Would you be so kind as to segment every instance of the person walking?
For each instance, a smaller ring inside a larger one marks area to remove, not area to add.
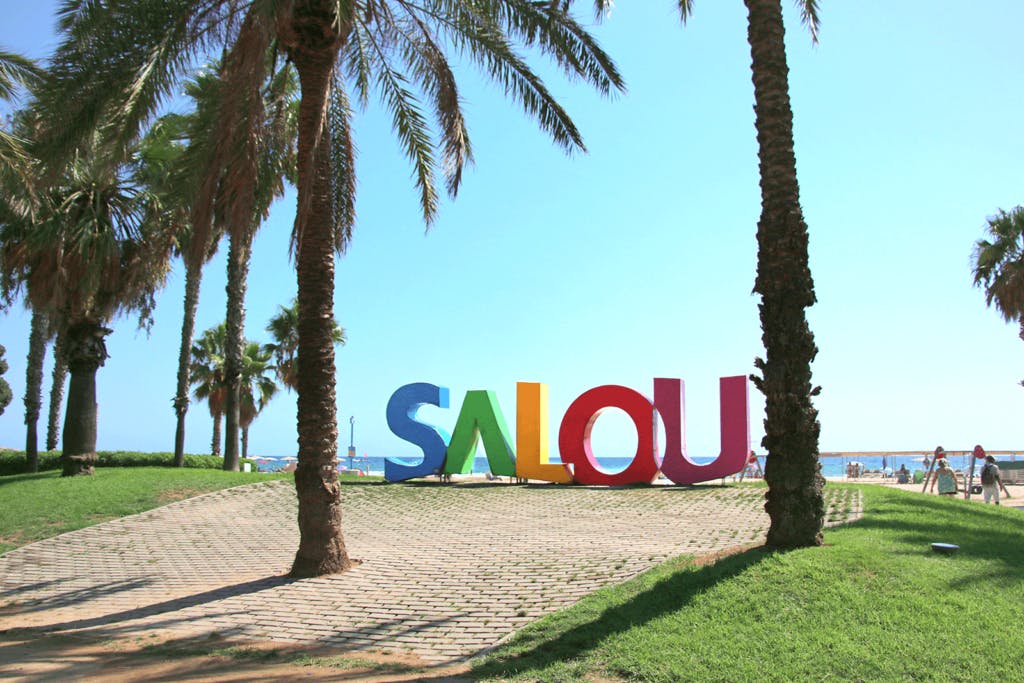
[[[1009,499],[1010,496],[1001,479],[998,466],[993,455],[986,455],[986,462],[981,471],[981,480],[984,503],[994,502],[996,505],[1000,505],[1000,488]]]
[[[937,467],[930,491],[934,491],[937,483],[939,495],[950,496],[955,495],[958,491],[957,481],[955,475],[946,458],[943,457],[937,460]]]

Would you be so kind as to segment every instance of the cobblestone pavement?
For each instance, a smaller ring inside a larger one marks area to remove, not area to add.
[[[349,554],[363,562],[344,574],[303,580],[285,578],[298,543],[294,486],[280,480],[220,491],[35,543],[0,556],[0,630],[39,626],[48,631],[85,631],[107,639],[155,633],[177,637],[215,632],[225,637],[318,643],[356,650],[408,651],[431,661],[456,661],[474,655],[542,615],[570,605],[596,589],[622,581],[674,555],[708,553],[739,545],[763,542],[769,521],[763,507],[763,489],[748,487],[652,487],[623,489],[487,484],[343,485],[344,530]],[[835,523],[860,515],[859,493],[827,490],[833,496],[828,519]]]

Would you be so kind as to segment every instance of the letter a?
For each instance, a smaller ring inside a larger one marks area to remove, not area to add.
[[[467,392],[448,447],[444,472],[452,474],[467,474],[471,472],[478,441],[482,439],[490,470],[494,475],[515,476],[515,455],[504,419],[494,391],[472,390]]]

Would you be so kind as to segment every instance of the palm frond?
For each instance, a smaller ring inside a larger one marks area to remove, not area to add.
[[[796,0],[796,2],[801,14],[801,21],[811,34],[812,42],[816,44],[819,40],[820,26],[820,20],[817,0]]]
[[[454,74],[451,70],[447,58],[426,22],[415,13],[411,12],[407,21],[397,23],[394,27],[393,36],[404,62],[418,84],[432,100],[435,117],[439,126],[442,146],[442,169],[446,178],[446,185],[449,196],[455,199],[460,185],[464,166],[473,160],[471,145]]]
[[[365,41],[369,48],[375,69],[376,83],[379,88],[382,102],[392,115],[392,129],[402,145],[403,151],[414,167],[415,185],[419,189],[422,214],[428,227],[436,217],[439,200],[434,180],[434,170],[433,143],[428,125],[420,107],[419,101],[409,86],[407,77],[391,63],[387,41],[378,40],[380,33],[372,32],[362,25],[357,25],[354,30],[364,33]]]
[[[595,38],[578,23],[571,13],[569,2],[536,2],[532,0],[482,0],[475,4],[480,14],[495,17],[511,38],[522,41],[527,46],[538,46],[544,54],[554,59],[567,76],[582,78],[593,85],[599,92],[606,95],[614,90],[625,91],[625,86],[622,77],[610,56],[602,50]]]
[[[335,248],[338,253],[344,253],[351,240],[356,218],[355,200],[356,194],[356,151],[351,124],[352,111],[344,85],[340,77],[340,72],[336,70],[332,89],[327,121],[330,144],[330,153],[331,203],[333,207]]]
[[[481,67],[487,76],[503,87],[507,96],[520,105],[525,113],[535,119],[542,130],[549,134],[554,142],[568,152],[586,150],[580,133],[571,118],[549,91],[543,81],[526,63],[513,47],[507,35],[491,16],[476,11],[472,4],[449,1],[443,3],[452,13],[444,15],[434,13],[431,18],[439,24],[439,32],[458,49],[465,51],[475,64]]]
[[[1024,322],[1024,207],[1019,206],[1008,212],[1000,209],[995,216],[989,217],[986,230],[990,239],[981,239],[976,242],[973,254],[974,285],[985,289],[987,305],[995,307],[1007,322],[1017,321]]]
[[[16,53],[10,52],[0,48],[0,99],[7,100],[12,100],[16,95],[19,87],[29,89],[37,85],[42,78],[43,72],[37,64],[32,60]]]
[[[94,131],[102,131],[102,144],[121,154],[139,137],[141,130],[197,56],[206,52],[222,34],[226,14],[234,12],[233,3],[222,0],[140,0],[130,3],[95,0],[77,0],[64,3],[57,15],[63,38],[52,58],[46,75],[38,89],[37,104],[47,125],[40,142],[40,156],[52,161],[57,172]]]

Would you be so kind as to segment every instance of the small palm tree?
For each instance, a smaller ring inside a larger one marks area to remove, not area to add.
[[[276,371],[272,363],[273,355],[272,351],[256,342],[247,341],[243,357],[240,398],[239,405],[241,437],[241,458],[248,458],[248,428],[277,392],[278,386],[267,374]]]
[[[71,375],[65,419],[62,460],[64,476],[91,473],[96,449],[96,373],[107,357],[105,338],[112,331],[106,326],[119,314],[136,311],[144,328],[150,323],[155,291],[164,281],[168,269],[170,242],[159,221],[154,199],[130,172],[129,166],[97,146],[77,154],[58,179],[49,184],[36,220],[9,221],[0,228],[0,270],[5,274],[5,291],[24,289],[34,310],[44,311],[61,321],[65,342],[63,352]]]
[[[1019,206],[1007,212],[1000,209],[996,215],[989,218],[987,229],[989,239],[981,239],[976,242],[973,255],[974,285],[985,289],[987,305],[995,307],[1007,322],[1017,322],[1020,327],[1019,337],[1024,341],[1024,207]]]
[[[4,358],[6,351],[5,347],[0,344],[0,415],[2,415],[7,406],[11,403],[13,396],[10,386],[3,377],[9,367]]]
[[[265,346],[273,354],[278,378],[287,389],[292,390],[297,389],[298,371],[296,354],[298,349],[298,310],[297,301],[293,300],[288,307],[280,306],[277,314],[271,318],[266,328],[273,338],[274,342]],[[344,345],[347,341],[344,329],[335,323],[332,336],[335,345]]]
[[[213,433],[211,447],[211,455],[221,456],[221,424],[223,416],[226,392],[224,374],[224,342],[226,334],[225,323],[221,324],[207,330],[194,342],[191,352],[191,366],[190,384],[195,387],[193,395],[198,400],[207,402],[213,424]]]

